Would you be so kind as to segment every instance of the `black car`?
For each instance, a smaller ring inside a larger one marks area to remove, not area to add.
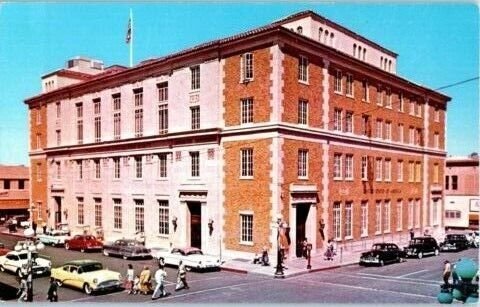
[[[119,239],[112,243],[108,243],[103,245],[103,254],[106,256],[114,255],[118,255],[123,257],[123,259],[134,258],[151,258],[151,250],[145,247],[142,243],[135,240],[127,239]]]
[[[407,257],[416,257],[421,258],[425,255],[433,255],[438,256],[440,249],[435,239],[427,236],[428,237],[416,237],[412,239],[409,243],[408,247],[404,249],[406,253]]]
[[[391,243],[377,243],[372,245],[372,247],[370,251],[362,253],[360,259],[359,264],[361,265],[376,264],[382,266],[386,263],[401,262],[406,256],[405,252],[399,249],[398,245]]]
[[[469,243],[469,242],[465,234],[447,234],[445,238],[444,242],[440,243],[440,247],[441,251],[460,251],[466,249],[468,249]]]

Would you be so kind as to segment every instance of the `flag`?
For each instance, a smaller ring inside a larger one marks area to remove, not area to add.
[[[126,36],[126,43],[129,44],[131,40],[131,31],[132,33],[131,24],[131,18],[129,18],[128,26]]]

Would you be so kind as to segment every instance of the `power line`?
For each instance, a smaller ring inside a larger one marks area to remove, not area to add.
[[[461,81],[447,85],[434,89],[435,90],[439,90],[455,86],[459,85],[476,80],[478,80],[480,77],[478,76],[476,77],[475,77]]]

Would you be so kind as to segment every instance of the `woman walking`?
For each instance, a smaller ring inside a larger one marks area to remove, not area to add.
[[[135,273],[134,275],[134,270],[132,264],[128,264],[128,267],[126,275],[126,285],[125,285],[129,295],[133,293],[133,284]]]
[[[182,260],[180,260],[177,273],[177,282],[176,286],[175,291],[178,291],[182,289],[189,289],[189,287],[186,278],[186,268]]]
[[[57,302],[58,300],[58,285],[54,278],[52,276],[50,279],[50,284],[47,295],[47,300],[49,300],[51,302]]]
[[[140,288],[139,286],[140,293],[142,293],[146,295],[152,290],[151,287],[151,273],[148,266],[145,266],[140,274],[140,282],[139,280]]]

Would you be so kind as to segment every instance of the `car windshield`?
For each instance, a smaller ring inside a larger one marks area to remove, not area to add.
[[[28,253],[20,253],[22,254],[18,254],[18,256],[21,260],[25,260],[28,259]],[[34,259],[38,258],[38,253],[32,253],[32,259]]]
[[[132,241],[126,242],[127,244],[127,246],[135,246],[139,245],[138,242]]]
[[[421,239],[414,239],[410,241],[410,244],[423,244],[425,241]]]
[[[372,246],[372,250],[386,250],[386,246],[384,245],[378,244],[376,244]]]
[[[103,267],[101,263],[93,263],[89,264],[82,266],[82,271],[85,272],[91,272],[101,270],[103,269]]]
[[[187,255],[203,255],[202,251],[200,250],[190,250],[192,251],[188,251]]]

